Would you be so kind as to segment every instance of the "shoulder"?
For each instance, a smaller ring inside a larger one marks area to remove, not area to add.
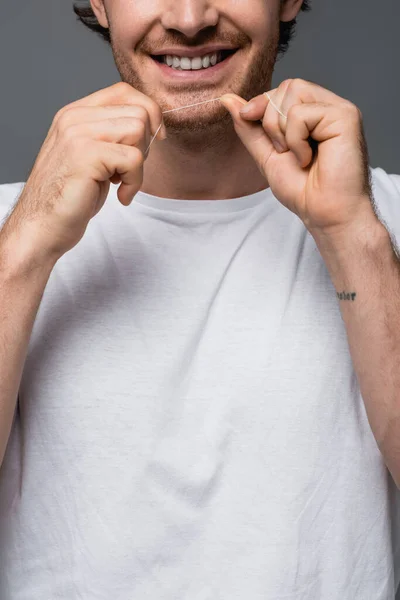
[[[16,182],[12,183],[0,184],[0,229],[8,217],[18,198],[26,182]]]
[[[370,168],[372,186],[374,209],[379,219],[390,233],[394,236],[397,242],[400,243],[400,174],[388,174],[384,169],[379,167],[375,168]]]

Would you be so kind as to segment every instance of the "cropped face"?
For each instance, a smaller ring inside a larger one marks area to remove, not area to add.
[[[91,0],[91,4],[101,26],[109,28],[114,59],[122,80],[154,99],[165,110],[218,97],[227,92],[234,92],[247,100],[269,89],[277,53],[279,34],[279,20],[289,20],[295,18],[302,1],[290,0],[283,11],[279,0]],[[228,113],[217,101],[208,104],[165,115],[164,119],[169,131],[197,131],[231,119]]]

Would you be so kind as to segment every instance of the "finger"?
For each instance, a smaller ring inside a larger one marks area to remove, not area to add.
[[[288,151],[285,135],[280,126],[279,112],[277,110],[277,105],[274,101],[281,102],[276,99],[276,94],[273,96],[269,93],[271,100],[269,99],[262,123],[265,131],[273,143],[276,150],[281,153]]]
[[[118,189],[117,196],[122,204],[128,205],[141,187],[143,180],[143,173],[144,157],[143,153],[139,148],[121,144],[117,144],[101,141],[95,144],[89,145],[85,148],[87,164],[95,165],[94,177],[98,182],[109,180],[115,176],[119,176],[122,183]]]
[[[264,93],[254,98],[241,109],[240,113],[245,120],[262,120],[264,129],[274,144],[275,149],[279,152],[283,152],[288,150],[284,134],[280,126],[279,115],[279,107],[289,83],[287,80],[280,88],[270,90],[268,93]]]
[[[333,126],[329,137],[328,132],[328,126],[339,120],[340,115],[336,113],[336,108],[331,105],[323,103],[294,104],[289,110],[286,126],[286,141],[290,150],[294,153],[300,165],[303,169],[310,164],[313,156],[313,152],[308,141],[310,137],[317,142],[325,141],[331,137],[337,137],[338,133]]]
[[[140,118],[134,117],[118,117],[116,118],[99,120],[97,121],[90,121],[73,125],[68,128],[67,136],[83,136],[95,140],[138,147],[144,154],[151,138],[151,134],[148,120],[144,121]]]
[[[133,117],[142,119],[145,122],[149,132],[152,136],[151,128],[151,124],[148,111],[142,106],[135,105],[131,106],[127,105],[107,105],[103,107],[91,107],[81,106],[66,110],[60,119],[58,125],[62,122],[63,126],[66,127],[79,123],[85,123],[95,121],[104,121],[107,119],[113,120],[122,117]],[[164,139],[160,131],[156,138]]]
[[[281,83],[278,90],[285,85],[285,92],[281,98],[280,109],[286,116],[292,106],[303,103],[319,103],[319,102],[331,105],[343,103],[343,99],[335,94],[331,91],[315,83],[297,78],[287,80]],[[280,123],[281,128],[285,132],[286,123],[285,119],[281,118]]]
[[[253,98],[245,105],[241,111],[242,116],[247,120],[262,120],[265,112],[270,102],[268,95],[274,100],[274,104],[280,106],[282,99],[290,80],[285,80],[279,88],[272,89],[267,93],[265,92]]]
[[[280,131],[284,135],[286,131],[287,113],[287,103],[285,103],[285,99],[289,93],[291,80],[287,80],[284,82],[282,82],[278,88],[267,93],[270,97],[270,104],[274,109],[276,116],[278,126]]]
[[[289,107],[300,102],[316,102],[320,101],[332,104],[343,102],[343,99],[332,92],[312,82],[297,78],[284,80],[277,88],[271,89],[268,93],[272,99],[274,104],[278,107],[284,115],[287,115]],[[244,108],[246,112],[242,113],[245,120],[261,120],[269,101],[265,92],[250,100]]]
[[[276,108],[277,117],[276,118],[279,129],[286,138],[286,133],[288,118],[288,113],[293,106],[297,105],[318,103],[318,98],[327,106],[338,102],[343,103],[342,99],[329,90],[311,82],[299,79],[291,79],[283,81],[274,93],[271,103],[273,102]],[[307,141],[307,145],[303,145],[303,151],[302,160],[298,157],[299,162],[304,166],[308,165],[316,154],[318,149],[318,142],[309,135]]]
[[[266,113],[268,117],[270,107],[274,108],[275,114],[267,118],[264,124],[264,128],[273,141],[276,148],[279,152],[279,147],[276,142],[286,151],[290,149],[287,143],[286,133],[288,121],[288,114],[293,106],[302,105],[306,103],[313,104],[310,99],[315,97],[316,93],[326,99],[338,98],[336,95],[315,84],[301,80],[295,80],[292,79],[282,82],[276,90],[272,90],[266,94],[270,97],[270,101]],[[312,160],[317,151],[318,144],[309,134],[306,139],[306,144],[302,144],[303,150],[299,152],[297,157],[299,162],[303,167],[308,165]],[[285,141],[282,145],[282,135]]]
[[[343,98],[337,95],[330,90],[319,85],[319,84],[298,78],[285,80],[288,84],[286,97],[291,100],[293,93],[297,98],[301,98],[304,103],[310,103],[319,101],[329,103],[331,104],[343,102]],[[285,81],[280,84],[281,85],[285,84]]]
[[[266,95],[262,94],[254,97],[241,108],[240,113],[243,119],[250,121],[255,121],[262,120],[265,112],[267,108],[269,101]]]
[[[261,173],[265,176],[265,167],[271,156],[275,151],[273,144],[263,128],[262,124],[244,120],[241,116],[239,111],[246,102],[234,93],[224,94],[221,98],[221,102],[231,114],[236,132],[254,159],[259,168]]]
[[[111,105],[130,105],[128,106],[138,105],[144,107],[148,112],[150,120],[152,133],[154,136],[163,118],[162,111],[159,105],[151,98],[124,82],[119,82],[113,85],[95,92],[68,105],[58,112],[61,113],[68,108],[86,106],[91,106],[95,107]],[[162,129],[165,129],[165,124]]]

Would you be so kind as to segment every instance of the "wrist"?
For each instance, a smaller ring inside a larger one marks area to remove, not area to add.
[[[378,218],[374,211],[370,200],[368,200],[349,223],[322,228],[308,229],[318,246],[331,252],[340,252],[343,248],[346,252],[356,245],[373,245],[381,240],[384,235],[386,230]]]
[[[388,232],[384,226],[373,213],[373,216],[367,215],[351,225],[341,230],[337,230],[329,232],[314,232],[312,235],[320,253],[333,279],[347,271],[351,271],[356,265],[359,270],[361,265],[366,268],[367,264],[372,260],[377,260],[382,254],[386,254],[386,250],[389,246],[388,242],[389,238]]]
[[[47,251],[40,244],[40,237],[28,221],[18,224],[17,219],[11,215],[4,225],[0,232],[0,270],[8,276],[13,277],[25,278],[33,274],[42,273],[48,277],[59,257]]]

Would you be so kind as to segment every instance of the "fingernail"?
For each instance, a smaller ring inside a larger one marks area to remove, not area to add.
[[[279,153],[283,153],[285,150],[281,144],[277,141],[273,141],[273,144],[275,148]]]
[[[162,140],[166,139],[167,135],[166,129],[164,125],[163,125],[159,131],[157,135],[157,139]]]
[[[255,105],[250,102],[242,108],[240,109],[239,113],[242,114],[246,114],[250,112],[254,107],[254,106]]]

